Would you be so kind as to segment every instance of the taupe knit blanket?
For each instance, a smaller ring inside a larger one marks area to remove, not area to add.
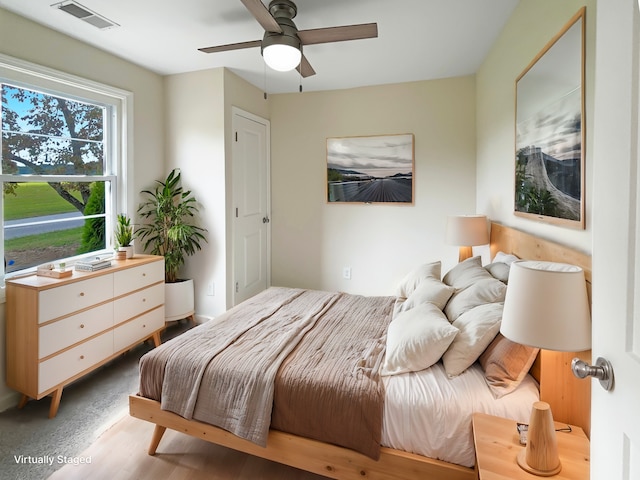
[[[162,409],[218,426],[259,445],[265,445],[271,422],[275,389],[285,406],[276,406],[274,414],[278,429],[353,448],[374,458],[379,456],[384,391],[377,372],[384,354],[385,334],[393,303],[393,297],[367,297],[300,289],[271,288],[225,313],[221,318],[193,329],[150,352],[140,360],[140,394],[161,401]],[[288,373],[283,377],[278,373],[284,362]],[[351,421],[344,423],[345,415]]]

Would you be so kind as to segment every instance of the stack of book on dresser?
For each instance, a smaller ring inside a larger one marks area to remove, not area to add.
[[[92,259],[80,260],[75,261],[75,271],[91,272],[107,268],[111,266],[111,258],[103,259],[97,257]]]

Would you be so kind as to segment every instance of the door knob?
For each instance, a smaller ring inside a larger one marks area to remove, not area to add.
[[[263,224],[266,224],[270,222],[270,220],[268,216],[264,216],[266,217],[263,217],[262,222],[263,220]]]
[[[571,368],[575,376],[582,379],[589,377],[593,377],[597,378],[604,389],[608,391],[613,387],[613,369],[611,363],[604,358],[598,357],[595,366],[590,365],[578,358],[574,358],[572,361]]]

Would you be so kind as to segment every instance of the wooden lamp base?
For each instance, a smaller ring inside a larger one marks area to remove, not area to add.
[[[473,250],[471,246],[462,246],[460,247],[459,248],[459,262],[461,262],[473,256]]]
[[[521,450],[517,456],[517,463],[521,468],[530,473],[539,476],[553,476],[560,472],[562,468],[559,457],[555,428],[549,403],[538,401],[533,404],[527,437],[527,444],[525,449]]]

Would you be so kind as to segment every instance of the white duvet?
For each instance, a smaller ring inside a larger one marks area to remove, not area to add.
[[[521,385],[512,393],[496,400],[486,383],[481,367],[476,363],[462,374],[453,378],[448,378],[441,361],[429,368],[418,372],[382,377],[386,390],[382,439],[382,445],[473,468],[475,461],[471,418],[474,412],[481,412],[528,423],[532,404],[539,399],[538,383],[528,374]]]

